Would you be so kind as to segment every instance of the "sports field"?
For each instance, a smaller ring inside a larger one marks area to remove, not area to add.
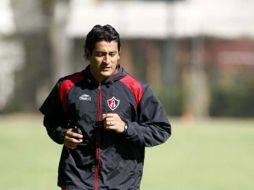
[[[173,136],[163,145],[146,149],[146,157],[144,173],[141,190],[145,190],[248,190],[254,190],[254,119],[245,120],[227,119],[212,119],[189,124],[184,123],[177,119],[171,119]],[[46,132],[42,125],[42,117],[35,115],[14,115],[10,116],[0,116],[0,189],[17,190],[52,190],[56,189],[57,167],[61,146],[52,142],[46,134]]]

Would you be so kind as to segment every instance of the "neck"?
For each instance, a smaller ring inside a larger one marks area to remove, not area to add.
[[[96,81],[100,83],[100,82],[104,81],[107,77],[95,75],[97,74],[95,73],[91,70],[90,70],[93,77]]]

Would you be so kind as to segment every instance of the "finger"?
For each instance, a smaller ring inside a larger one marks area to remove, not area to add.
[[[71,138],[73,138],[82,139],[83,137],[83,135],[81,134],[70,131],[68,131],[66,132],[66,136],[67,136]]]
[[[110,129],[111,125],[112,127],[112,122],[108,121],[106,121],[104,126],[106,130],[107,129]]]
[[[74,138],[67,136],[65,138],[66,142],[68,142],[76,144],[80,144],[82,141],[82,139],[78,138]]]
[[[82,139],[71,138],[71,142],[75,144],[80,144],[82,141]]]
[[[78,133],[72,132],[72,135],[70,135],[74,138],[78,139],[82,139],[83,137],[84,136]]]
[[[107,126],[114,126],[115,124],[116,123],[112,120],[107,120],[106,123]]]
[[[113,113],[107,113],[102,115],[104,115],[104,118],[111,118],[115,116],[117,114]]]
[[[115,113],[107,113],[107,117],[114,117],[118,114]]]
[[[103,121],[105,118],[106,120],[107,114],[106,113],[104,114],[102,114]]]
[[[113,113],[106,113],[102,114],[102,118],[105,119],[103,120],[114,117],[115,114]]]
[[[104,128],[107,130],[115,130],[116,127],[113,125],[109,125]]]

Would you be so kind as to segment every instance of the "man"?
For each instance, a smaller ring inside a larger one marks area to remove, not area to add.
[[[86,69],[80,72],[61,78],[51,92],[39,110],[44,114],[44,124],[50,137],[56,142],[60,144],[64,144],[59,165],[58,185],[63,189],[70,190],[136,190],[140,189],[140,183],[142,175],[145,151],[145,147],[151,147],[165,142],[171,133],[171,128],[166,113],[157,99],[147,85],[140,82],[127,73],[119,64],[121,45],[119,35],[115,29],[109,25],[102,26],[96,25],[88,34],[85,42],[84,49],[85,56],[90,63]]]

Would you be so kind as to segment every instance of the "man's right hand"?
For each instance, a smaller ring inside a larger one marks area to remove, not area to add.
[[[75,149],[79,144],[83,142],[83,135],[78,133],[73,132],[72,129],[68,129],[65,133],[64,141],[64,145],[68,148],[71,149]]]

